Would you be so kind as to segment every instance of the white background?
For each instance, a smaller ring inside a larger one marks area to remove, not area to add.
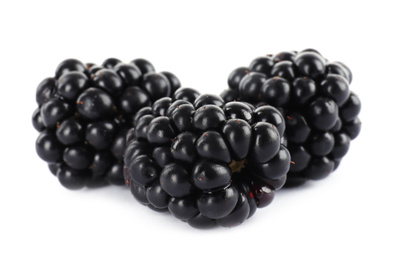
[[[393,1],[215,1],[37,1],[1,1],[0,8],[1,133],[0,228],[0,259],[155,259],[247,259],[396,259],[397,226],[396,113],[397,19]],[[254,216],[239,227],[208,230],[197,230],[170,216],[152,211],[136,202],[126,188],[112,187],[71,191],[64,189],[35,153],[34,144],[37,134],[31,125],[31,115],[35,107],[35,90],[38,83],[47,76],[52,76],[58,63],[66,58],[77,58],[85,62],[101,63],[105,58],[116,57],[125,61],[140,57],[150,60],[159,71],[166,70],[176,73],[184,86],[197,88],[202,92],[219,94],[226,86],[227,75],[234,68],[245,65],[258,56],[285,50],[301,50],[309,47],[318,49],[327,59],[342,61],[352,69],[354,77],[351,89],[359,94],[363,104],[361,115],[363,126],[361,134],[352,144],[350,151],[338,170],[325,180],[309,183],[301,188],[279,191],[270,207],[258,211]]]

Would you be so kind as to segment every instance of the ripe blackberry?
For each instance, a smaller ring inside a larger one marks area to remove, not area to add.
[[[350,141],[357,137],[360,131],[361,123],[358,117],[361,106],[360,100],[356,94],[349,90],[349,86],[352,80],[352,74],[349,68],[341,62],[330,62],[314,49],[307,49],[300,52],[284,52],[257,58],[247,67],[241,67],[231,72],[228,81],[229,89],[224,91],[221,95],[230,100],[239,100],[261,105],[265,104],[277,107],[284,115],[286,123],[286,130],[285,135],[291,155],[292,164],[288,174],[287,185],[292,186],[302,184],[308,179],[317,180],[328,176],[338,165],[349,149]]]
[[[223,99],[214,95],[200,95],[192,102],[185,100],[174,100],[165,97],[155,102],[151,107],[142,108],[133,118],[134,126],[128,131],[126,148],[124,156],[125,179],[134,197],[141,203],[153,209],[163,211],[169,210],[174,216],[198,228],[206,228],[218,225],[231,227],[240,224],[253,214],[258,207],[265,207],[272,201],[275,191],[281,188],[285,182],[290,165],[290,153],[281,143],[281,138],[285,129],[285,123],[280,111],[270,106],[263,106],[255,110],[243,102],[231,102],[225,103]],[[179,93],[191,91],[180,89]]]
[[[85,186],[92,187],[109,184],[124,185],[122,160],[125,147],[125,138],[127,131],[132,125],[131,119],[141,107],[152,105],[156,100],[165,96],[172,96],[180,86],[180,82],[176,76],[169,72],[156,73],[152,64],[145,59],[137,59],[128,64],[114,58],[108,58],[100,66],[93,64],[86,64],[74,59],[65,60],[58,65],[54,77],[44,79],[37,88],[36,97],[38,108],[33,112],[32,123],[35,129],[40,133],[36,143],[36,150],[39,157],[48,163],[51,172],[56,175],[63,186],[70,189],[77,189]]]

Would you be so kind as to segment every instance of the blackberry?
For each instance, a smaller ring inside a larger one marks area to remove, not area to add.
[[[291,154],[292,163],[288,176],[286,185],[292,186],[302,184],[308,179],[315,180],[321,179],[329,175],[339,164],[348,151],[351,141],[357,137],[361,128],[361,123],[358,117],[361,106],[358,96],[348,88],[352,80],[352,74],[349,68],[341,62],[330,62],[314,49],[307,49],[300,52],[281,52],[275,55],[269,55],[257,58],[247,67],[240,67],[230,73],[228,80],[229,89],[222,92],[222,96],[229,99],[249,102],[258,106],[265,105],[275,106],[283,113],[286,123],[285,139]]]
[[[286,180],[286,174],[290,166],[290,153],[281,143],[285,128],[284,118],[278,110],[270,106],[263,106],[255,110],[249,105],[243,102],[226,102],[217,95],[201,95],[191,102],[192,91],[188,89],[180,89],[174,94],[183,93],[187,99],[175,100],[165,97],[156,101],[151,108],[146,107],[137,112],[133,120],[134,126],[128,131],[124,162],[125,181],[129,186],[134,197],[141,203],[159,211],[169,211],[176,217],[197,228],[207,228],[218,225],[230,227],[240,224],[255,213],[257,208],[267,206],[273,199],[275,190],[281,189]]]
[[[90,63],[85,64],[75,59],[69,59],[60,63],[56,69],[55,76],[44,79],[37,88],[36,97],[38,108],[33,112],[32,123],[35,129],[40,133],[36,143],[36,150],[39,157],[49,164],[50,171],[57,176],[62,185],[70,189],[77,189],[85,186],[92,187],[109,184],[124,185],[123,164],[122,164],[125,147],[125,138],[127,131],[132,125],[131,118],[143,107],[152,105],[156,100],[165,96],[172,96],[181,85],[177,77],[169,72],[156,73],[152,64],[145,59],[137,59],[128,64],[114,58],[109,58],[104,61],[101,66]]]
[[[196,99],[196,98],[200,96],[200,94],[197,90],[190,88],[179,88],[181,89],[176,90],[172,97],[173,100],[182,100],[187,101],[193,104]]]

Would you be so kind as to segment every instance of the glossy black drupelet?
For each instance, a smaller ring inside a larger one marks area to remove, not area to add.
[[[43,80],[37,88],[36,97],[38,107],[33,113],[32,122],[35,129],[40,133],[36,143],[36,151],[40,158],[47,162],[52,173],[57,176],[62,185],[70,189],[77,189],[85,186],[94,187],[109,184],[124,185],[122,160],[125,148],[125,138],[127,131],[132,125],[131,119],[141,107],[152,106],[154,101],[164,96],[172,96],[180,86],[180,82],[176,76],[168,72],[156,73],[152,64],[145,59],[137,59],[125,64],[116,58],[109,58],[100,66],[93,64],[86,64],[74,59],[69,59],[59,63],[54,76]]]
[[[281,143],[281,137],[285,129],[285,123],[280,111],[270,106],[265,106],[253,111],[250,105],[240,102],[225,103],[223,99],[214,95],[201,95],[192,102],[185,100],[173,100],[165,97],[155,102],[151,108],[142,108],[133,119],[134,125],[127,135],[127,144],[124,158],[126,183],[130,186],[132,194],[141,203],[157,210],[168,210],[177,218],[187,222],[193,227],[206,228],[218,225],[231,227],[240,224],[253,214],[258,207],[265,207],[272,201],[275,191],[281,188],[285,182],[290,163],[290,153]],[[191,96],[191,91],[180,89],[180,93],[185,92],[186,96]]]
[[[295,186],[303,183],[308,179],[317,180],[328,176],[338,165],[349,149],[350,141],[357,137],[360,131],[361,123],[358,117],[361,106],[359,97],[348,89],[352,79],[352,74],[349,68],[341,62],[329,62],[317,50],[308,49],[300,52],[283,52],[258,58],[252,61],[249,67],[241,67],[231,72],[228,81],[229,89],[224,91],[221,95],[230,100],[246,101],[256,105],[268,104],[277,107],[284,115],[286,123],[286,130],[285,135],[291,155],[292,164],[289,172],[286,186]]]

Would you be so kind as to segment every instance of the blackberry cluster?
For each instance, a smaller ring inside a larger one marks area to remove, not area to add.
[[[316,180],[324,178],[337,168],[342,159],[348,151],[351,141],[357,137],[361,128],[361,123],[358,117],[361,106],[360,100],[356,94],[349,90],[349,86],[352,81],[352,73],[346,65],[340,62],[330,62],[314,49],[307,49],[300,52],[284,52],[257,58],[247,67],[241,67],[234,70],[229,76],[228,81],[229,89],[224,91],[221,95],[226,101],[240,100],[252,103],[259,107],[264,104],[275,106],[283,113],[286,123],[286,130],[285,135],[291,155],[292,162],[286,185],[293,186],[303,184],[307,179]]]
[[[131,119],[140,108],[151,105],[160,98],[170,96],[181,86],[177,77],[171,73],[167,72],[156,73],[152,64],[145,59],[136,59],[126,64],[115,58],[108,58],[101,66],[89,63],[85,64],[78,60],[68,59],[60,63],[56,69],[55,76],[44,79],[37,88],[36,97],[38,107],[34,112],[32,118],[33,127],[40,133],[36,143],[36,151],[40,158],[47,162],[52,173],[57,176],[62,185],[70,189],[78,189],[86,186],[93,187],[109,184],[123,185],[123,157],[125,146],[125,136],[127,131],[131,126]]]
[[[180,89],[180,95],[174,95],[174,99],[165,97],[155,102],[152,107],[142,108],[133,118],[133,127],[128,132],[126,139],[127,143],[124,157],[125,169],[125,179],[134,197],[141,203],[159,211],[169,211],[176,217],[197,228],[206,228],[218,225],[228,227],[238,225],[254,214],[257,208],[266,207],[273,199],[274,193],[284,185],[290,165],[290,154],[282,143],[282,137],[285,130],[285,122],[280,112],[272,106],[262,106],[256,109],[247,102],[231,102],[225,103],[223,99],[214,95],[201,95],[195,99],[197,93],[190,89]]]

